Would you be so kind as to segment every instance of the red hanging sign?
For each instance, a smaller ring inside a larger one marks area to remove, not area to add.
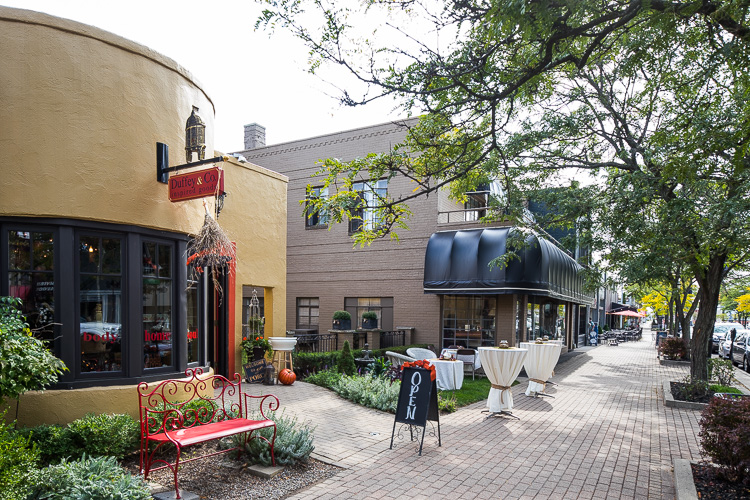
[[[209,169],[183,174],[176,175],[169,178],[169,198],[171,202],[175,202],[223,194],[224,192],[224,171],[217,167],[214,167]]]

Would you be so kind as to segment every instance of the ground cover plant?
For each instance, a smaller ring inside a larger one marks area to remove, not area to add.
[[[313,435],[314,428],[307,423],[300,423],[297,417],[287,415],[283,412],[279,413],[271,412],[265,416],[275,422],[277,435],[274,445],[275,464],[284,466],[307,462],[314,448]],[[272,465],[269,443],[260,439],[252,439],[244,446],[245,458],[251,462],[268,466]],[[223,439],[221,445],[224,449],[241,446],[245,438],[245,434],[239,434]],[[254,432],[253,436],[262,436],[270,442],[273,436],[273,428],[265,428]],[[254,419],[263,419],[260,414],[250,417]]]
[[[115,457],[91,457],[83,456],[80,460],[70,461],[64,460],[59,464],[48,467],[39,471],[34,492],[31,498],[37,499],[60,500],[80,499],[85,500],[105,499],[118,500],[147,500],[151,498],[150,489],[146,483],[141,477],[131,475],[122,468]]]

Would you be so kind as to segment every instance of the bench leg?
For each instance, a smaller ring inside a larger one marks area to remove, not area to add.
[[[274,424],[273,430],[274,428],[273,436],[271,442],[271,450],[272,466],[276,466],[275,460],[274,447],[275,440],[277,432],[277,428]]]
[[[181,447],[177,446],[176,451],[176,458],[173,469],[174,473],[175,496],[176,500],[181,498],[178,484],[178,474],[181,451]]]

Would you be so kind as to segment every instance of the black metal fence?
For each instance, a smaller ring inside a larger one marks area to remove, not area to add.
[[[336,333],[293,334],[293,332],[289,332],[287,336],[295,336],[297,339],[297,343],[296,348],[298,352],[328,352],[336,350],[337,346],[338,334]]]
[[[406,334],[405,330],[399,330],[395,331],[380,331],[380,349],[387,348],[398,346],[404,346]]]

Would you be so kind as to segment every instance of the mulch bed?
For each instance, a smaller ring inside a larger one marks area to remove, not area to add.
[[[684,388],[686,384],[679,382],[670,381],[670,389],[673,396],[675,400],[687,401],[691,402],[704,403],[710,403],[711,399],[713,398],[714,392],[709,390],[706,394],[701,397],[696,397],[692,396],[688,398],[684,394]]]
[[[180,466],[178,477],[181,490],[186,490],[196,494],[202,499],[232,500],[249,499],[281,499],[334,475],[339,472],[340,468],[312,459],[306,463],[285,467],[283,471],[271,478],[265,479],[252,475],[247,469],[248,464],[236,458],[236,451],[225,454],[201,459]],[[173,477],[169,468],[149,474],[149,481],[170,488],[174,488]],[[216,441],[192,446],[183,451],[183,458],[217,451],[218,447]],[[134,475],[139,473],[139,454],[126,456],[121,465]],[[163,458],[174,461],[174,453],[167,453]]]
[[[715,467],[711,465],[697,464],[692,464],[692,468],[693,476],[698,496],[701,500],[735,500],[750,499],[750,488],[740,483],[733,483],[717,475]]]

